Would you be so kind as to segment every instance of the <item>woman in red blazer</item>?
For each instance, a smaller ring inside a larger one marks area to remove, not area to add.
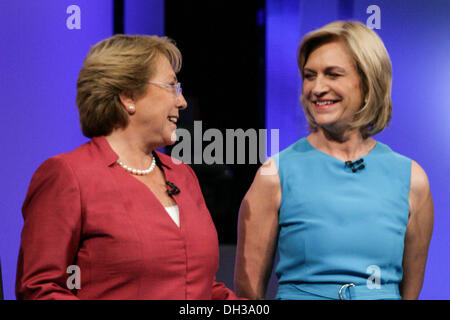
[[[93,139],[71,152],[55,156],[43,163],[34,174],[23,206],[24,226],[22,232],[16,283],[16,295],[18,299],[236,299],[234,293],[222,284],[214,281],[219,259],[217,233],[203,198],[196,176],[190,167],[155,150],[176,141],[175,131],[179,112],[187,107],[176,74],[181,68],[181,53],[169,39],[152,36],[116,35],[93,46],[85,60],[77,84],[77,103],[83,135]]]

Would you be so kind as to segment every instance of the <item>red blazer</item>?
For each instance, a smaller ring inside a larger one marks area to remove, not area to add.
[[[39,167],[32,178],[22,210],[24,219],[18,263],[16,285],[16,295],[18,299],[236,299],[234,293],[222,284],[215,281],[219,257],[217,233],[205,203],[195,174],[188,165],[181,163],[175,164],[169,156],[157,152],[157,159],[168,180],[178,186],[181,192],[174,196],[180,211],[180,228],[175,224],[159,201],[147,187],[115,163],[118,157],[104,137],[97,137],[73,151],[50,158]],[[79,266],[81,289],[73,289],[75,273],[70,265]]]

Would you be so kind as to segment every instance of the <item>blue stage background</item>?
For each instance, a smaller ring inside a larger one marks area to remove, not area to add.
[[[365,10],[371,5],[378,5],[381,11],[381,29],[377,31],[385,43],[393,63],[393,116],[390,128],[375,138],[389,145],[396,151],[416,160],[428,173],[435,204],[435,225],[421,299],[450,299],[450,276],[447,271],[450,264],[449,207],[450,100],[448,51],[450,53],[449,30],[450,4],[448,0],[359,1],[327,0],[310,1],[302,0],[266,0],[266,128],[280,130],[280,149],[285,147],[307,134],[306,123],[298,101],[301,84],[296,63],[296,50],[301,37],[308,31],[337,19],[354,19],[365,23],[369,15]],[[91,45],[113,34],[113,0],[40,0],[0,1],[0,30],[3,43],[0,55],[0,87],[3,119],[0,134],[2,162],[0,169],[0,253],[6,299],[15,299],[14,286],[22,223],[21,208],[32,174],[43,161],[53,155],[71,150],[88,140],[81,135],[75,103],[76,82],[83,60]],[[164,34],[164,0],[125,0],[124,28],[126,33]],[[72,5],[80,7],[80,29],[68,29],[66,22],[74,22],[66,9]],[[233,266],[228,260],[221,274],[231,274]],[[230,254],[221,258],[234,259],[234,250],[228,250]],[[230,278],[225,277],[228,286],[233,287]]]

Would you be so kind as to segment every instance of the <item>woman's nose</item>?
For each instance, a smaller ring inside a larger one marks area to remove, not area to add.
[[[182,110],[186,108],[187,108],[187,103],[182,93],[179,93],[179,96],[177,98],[177,107]]]
[[[329,90],[328,86],[326,82],[322,77],[318,76],[316,79],[312,88],[312,93],[316,96],[321,96]]]

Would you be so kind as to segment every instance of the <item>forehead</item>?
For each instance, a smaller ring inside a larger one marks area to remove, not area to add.
[[[157,58],[155,62],[155,73],[154,78],[164,78],[170,80],[168,79],[176,78],[176,75],[169,61],[164,55],[160,54]]]
[[[317,69],[321,69],[330,66],[338,66],[344,68],[351,68],[355,67],[355,63],[350,51],[342,41],[336,40],[335,41],[327,42],[318,46],[312,50],[305,64],[305,68]]]

